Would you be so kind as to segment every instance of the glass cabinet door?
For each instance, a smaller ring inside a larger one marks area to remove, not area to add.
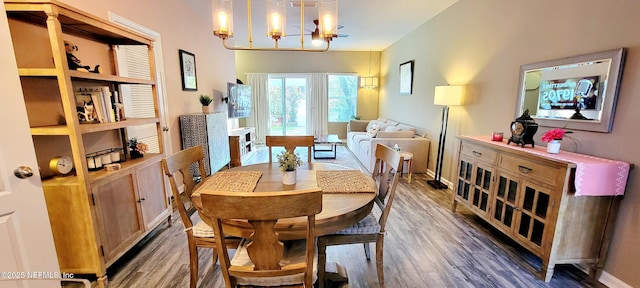
[[[541,249],[542,244],[545,236],[545,228],[547,227],[548,213],[552,210],[551,207],[555,204],[550,195],[549,189],[534,184],[523,180],[522,187],[523,195],[519,204],[520,212],[518,223],[515,227],[515,233],[517,237],[530,242],[534,248]]]
[[[494,200],[493,201],[493,210],[491,220],[497,223],[501,227],[505,228],[509,231],[513,229],[513,228],[517,206],[519,183],[517,178],[503,173],[499,173],[498,178],[496,191]]]
[[[468,207],[477,212],[479,216],[486,218],[490,209],[490,194],[493,186],[492,183],[495,174],[492,168],[487,168],[488,165],[478,162],[474,159],[470,159],[465,157],[461,157],[458,168],[456,192],[456,200],[465,203]]]
[[[465,158],[461,158],[458,168],[458,173],[456,189],[456,197],[460,201],[468,203],[472,183],[473,169],[474,166],[472,162]]]
[[[492,186],[493,177],[494,173],[492,169],[485,168],[481,163],[477,163],[473,172],[474,175],[473,180],[473,185],[471,190],[470,203],[472,209],[479,213],[480,216],[486,217],[490,207],[489,202],[490,201],[489,196],[491,192]]]

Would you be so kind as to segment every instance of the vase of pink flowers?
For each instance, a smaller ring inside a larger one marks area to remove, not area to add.
[[[561,141],[567,133],[572,133],[570,132],[560,128],[556,128],[548,131],[543,134],[541,140],[548,143],[547,146],[547,152],[552,154],[556,154],[559,153],[561,145]]]

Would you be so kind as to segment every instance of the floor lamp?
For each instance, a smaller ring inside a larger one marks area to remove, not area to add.
[[[435,86],[434,105],[442,105],[443,108],[442,112],[441,129],[439,140],[435,171],[434,180],[429,180],[426,182],[436,189],[448,189],[447,185],[441,182],[442,167],[445,147],[446,133],[448,122],[449,106],[454,106],[461,105],[462,91],[462,86]]]

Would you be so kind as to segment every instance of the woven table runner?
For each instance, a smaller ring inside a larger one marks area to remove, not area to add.
[[[209,177],[205,181],[192,195],[192,197],[199,197],[202,190],[220,191],[229,192],[252,192],[255,188],[259,179],[262,175],[262,171],[224,171],[222,172],[218,172]]]
[[[358,170],[318,170],[316,173],[316,179],[319,187],[322,189],[323,193],[376,193],[377,187],[372,179]]]

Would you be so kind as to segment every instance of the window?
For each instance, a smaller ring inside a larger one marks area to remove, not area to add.
[[[348,122],[353,116],[357,115],[357,101],[358,79],[357,75],[351,74],[328,74],[328,122]]]
[[[309,130],[307,123],[307,95],[308,77],[305,75],[285,74],[287,75],[270,75],[268,80],[270,128],[268,135],[307,135]]]

